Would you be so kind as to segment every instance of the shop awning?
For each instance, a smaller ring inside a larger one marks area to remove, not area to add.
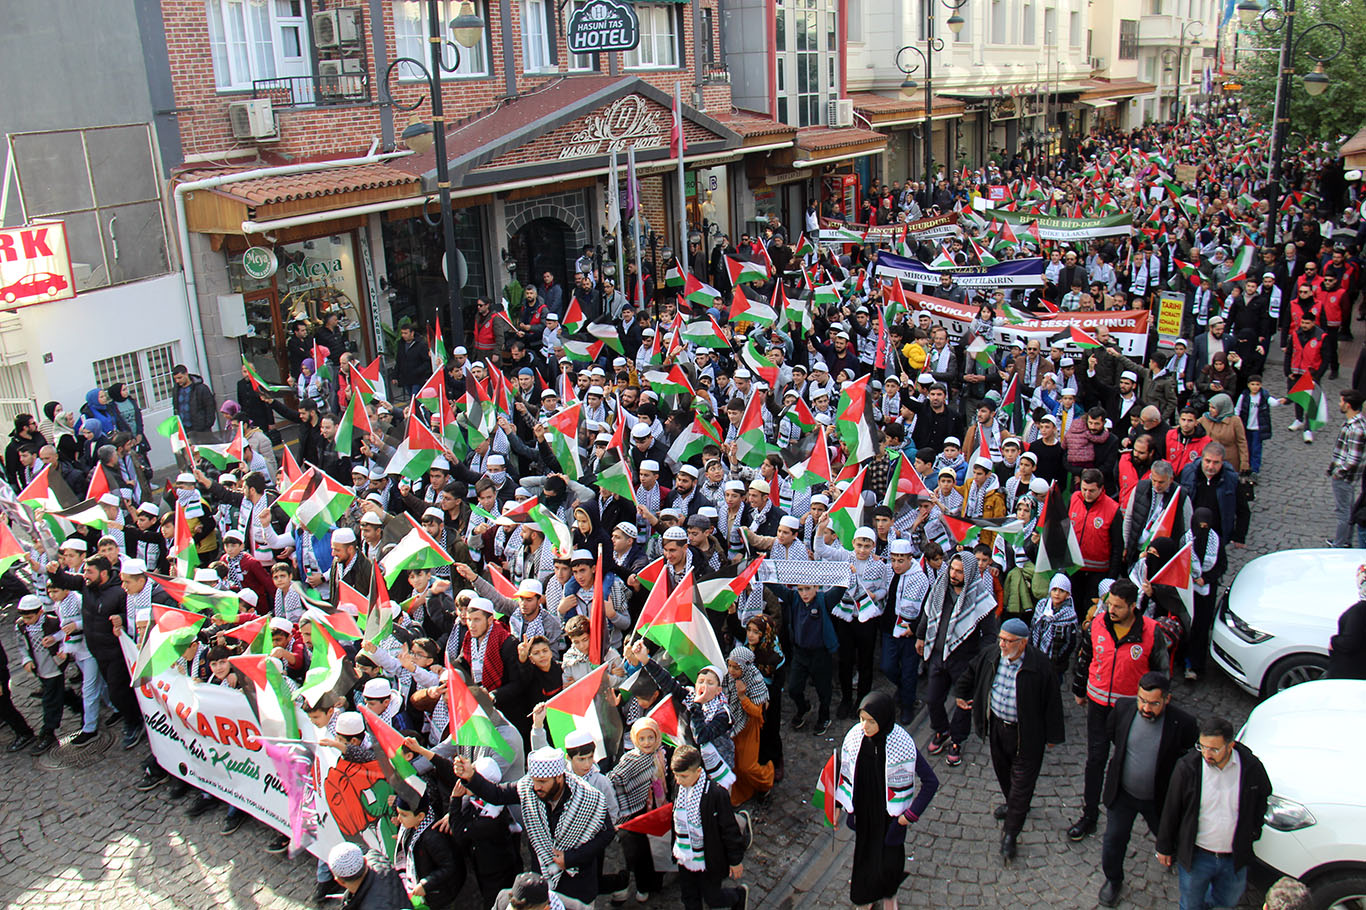
[[[238,235],[243,235],[243,221],[270,221],[410,198],[421,194],[421,183],[418,178],[381,163],[376,163],[290,175],[261,177],[186,194],[187,227],[193,232]],[[174,182],[190,181],[241,171],[247,168],[220,169],[196,168],[176,173]]]
[[[1079,100],[1083,102],[1089,102],[1104,99],[1124,99],[1152,92],[1156,89],[1156,85],[1136,80],[1118,80],[1090,79],[1081,93]]]
[[[916,93],[914,97],[908,97],[871,92],[849,93],[856,112],[867,120],[875,128],[880,129],[922,123],[925,115],[923,93]],[[931,119],[946,119],[963,115],[966,106],[961,100],[936,93],[931,99]]]
[[[1081,105],[1094,109],[1098,109],[1116,106],[1117,102],[1109,99],[1093,100],[1083,98],[1078,100]]]
[[[884,152],[888,139],[886,134],[856,127],[835,128],[827,127],[807,127],[798,130],[795,145],[790,151],[775,154],[774,168],[809,168]]]
[[[452,184],[466,190],[496,191],[529,181],[604,172],[608,165],[610,148],[618,148],[622,163],[627,146],[634,146],[638,163],[645,164],[668,160],[672,114],[672,97],[640,78],[592,74],[558,79],[539,89],[505,101],[455,124],[446,135],[448,165]],[[688,161],[713,163],[719,153],[741,150],[744,140],[740,133],[718,120],[685,104],[683,112]],[[390,165],[420,179],[428,192],[437,186],[435,151],[397,160]]]

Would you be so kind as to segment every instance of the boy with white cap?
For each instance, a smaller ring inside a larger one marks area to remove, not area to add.
[[[861,526],[854,531],[852,553],[842,548],[826,517],[821,524],[822,533],[816,540],[815,553],[817,560],[849,563],[852,576],[842,599],[832,609],[832,619],[838,641],[838,668],[842,699],[838,712],[841,717],[852,718],[857,704],[871,691],[873,680],[873,654],[876,648],[879,623],[891,578],[890,566],[875,557],[876,534],[871,527]],[[853,675],[856,663],[858,671],[857,694],[854,690]]]
[[[360,846],[350,842],[343,842],[334,846],[328,854],[327,864],[333,878],[347,893],[342,907],[357,908],[411,908],[412,906],[400,875],[378,850],[363,851]],[[323,883],[319,883],[319,892],[323,892]],[[329,887],[326,893],[332,893]]]
[[[60,647],[64,639],[59,618],[45,612],[43,601],[33,594],[22,596],[16,606],[17,618],[15,628],[21,651],[21,661],[24,669],[35,676],[40,682],[43,713],[43,724],[41,734],[31,750],[34,755],[42,754],[56,745],[56,733],[62,718],[64,687],[64,666],[67,658]]]

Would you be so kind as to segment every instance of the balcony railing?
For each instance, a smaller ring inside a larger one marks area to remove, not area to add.
[[[371,99],[370,83],[367,75],[363,73],[338,75],[294,76],[254,80],[252,94],[254,98],[269,98],[274,109],[369,103]]]

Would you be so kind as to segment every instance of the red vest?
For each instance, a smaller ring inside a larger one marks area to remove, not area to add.
[[[1102,571],[1109,568],[1111,560],[1111,525],[1119,514],[1119,507],[1115,500],[1104,494],[1094,503],[1087,505],[1079,489],[1072,497],[1068,515],[1073,530],[1077,537],[1085,570]]]
[[[1141,634],[1140,642],[1129,641],[1116,647],[1113,635],[1106,623],[1107,613],[1099,608],[1091,626],[1092,654],[1087,680],[1087,693],[1090,700],[1104,706],[1112,706],[1118,698],[1136,696],[1140,679],[1150,668],[1150,662],[1155,640],[1155,624],[1142,616],[1137,616],[1134,621]]]

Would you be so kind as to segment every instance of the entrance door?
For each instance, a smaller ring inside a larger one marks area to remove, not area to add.
[[[286,330],[281,316],[277,291],[273,286],[247,292],[243,294],[249,330],[249,334],[242,339],[244,353],[253,366],[267,382],[283,382],[288,373],[288,367],[285,350]]]
[[[572,232],[568,225],[556,218],[540,218],[527,223],[512,236],[510,243],[510,253],[516,262],[518,280],[525,286],[540,284],[540,278],[545,271],[550,271],[562,288],[573,288],[573,284],[569,279],[569,239]]]

